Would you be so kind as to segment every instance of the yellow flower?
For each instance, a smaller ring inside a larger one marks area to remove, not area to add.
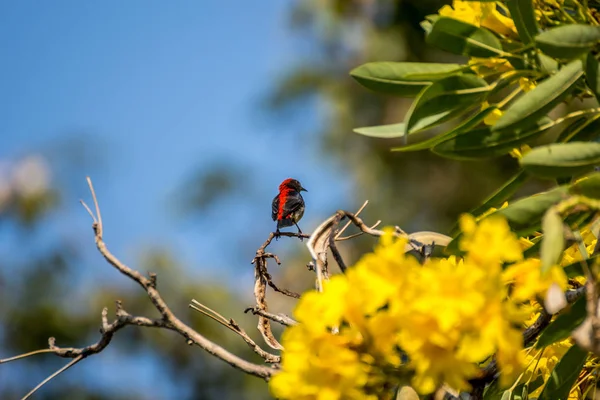
[[[532,149],[529,145],[524,145],[519,148],[515,148],[509,153],[513,158],[520,159]]]
[[[522,76],[519,80],[520,89],[526,92],[533,90],[537,85],[535,81],[531,79],[523,77]]]
[[[344,398],[351,399],[377,399],[365,395],[362,389],[368,379],[369,365],[360,362],[359,356],[356,352],[349,348],[345,337],[341,335],[325,334],[315,336],[305,329],[306,324],[300,324],[289,328],[285,331],[282,340],[286,345],[286,349],[282,359],[282,371],[274,376],[270,382],[270,389],[275,397],[291,399],[306,398],[323,400]]]
[[[555,366],[573,344],[570,339],[567,339],[548,346],[537,352],[529,352],[529,354],[525,356],[526,363],[528,364],[522,379],[524,381],[534,381],[541,376],[544,382],[548,382],[551,374]],[[543,385],[529,394],[530,397],[534,398],[539,396],[544,387]],[[576,388],[570,391],[569,399],[579,399],[578,392]]]
[[[465,235],[461,245],[468,253],[464,258],[432,259],[423,266],[404,252],[406,241],[397,239],[387,232],[373,252],[362,257],[346,274],[333,277],[321,293],[312,291],[303,296],[294,313],[300,324],[287,329],[282,338],[284,349],[281,371],[275,375],[270,384],[273,395],[282,399],[374,399],[383,396],[386,388],[409,383],[420,393],[431,393],[444,382],[456,390],[469,389],[468,380],[479,373],[479,364],[496,354],[503,382],[508,382],[522,371],[523,364],[521,327],[531,314],[531,309],[509,299],[500,263],[522,259],[521,244],[510,231],[505,220],[498,216],[488,217],[478,223],[472,216],[463,216],[460,221]]]
[[[452,18],[477,26],[482,26],[500,34],[507,36],[516,36],[517,32],[515,25],[512,19],[501,14],[498,10],[495,2],[488,2],[468,1],[454,0],[451,8],[447,5],[442,7],[439,11],[439,15]]]
[[[580,247],[578,243],[575,243],[568,248],[564,251],[562,260],[561,265],[564,266],[583,260],[584,256]],[[585,258],[587,258],[592,255],[597,242],[597,239],[593,233],[588,226],[581,230],[580,233],[587,254]]]
[[[482,220],[495,212],[499,209],[503,209],[507,207],[508,206],[508,202],[504,202],[499,208],[492,207],[488,209],[488,210],[476,217],[475,221],[478,222]]]
[[[496,124],[496,123],[500,118],[503,114],[503,113],[500,109],[496,108],[493,111],[484,118],[484,123],[489,126],[492,126]],[[485,100],[482,104],[481,109],[482,111],[490,107],[489,103]]]
[[[542,273],[541,268],[541,263],[539,259],[530,258],[522,262],[511,265],[503,272],[503,278],[507,284],[513,283],[512,298],[516,301],[523,301],[535,298],[535,296],[544,296],[551,285],[557,283],[562,290],[566,290],[567,286],[567,278],[562,267],[556,266],[552,267],[547,273]]]
[[[511,71],[515,72],[513,67],[506,59],[493,57],[489,58],[483,58],[471,57],[468,62],[471,69],[477,75],[482,77],[486,77],[490,75],[494,75],[500,73],[502,74]]]
[[[460,249],[469,253],[468,257],[482,264],[498,264],[502,262],[512,262],[522,260],[522,252],[521,247],[515,235],[511,232],[507,222],[503,217],[493,215],[482,220],[476,230],[476,223],[474,217],[465,213],[460,218],[459,223],[464,235],[460,243]]]

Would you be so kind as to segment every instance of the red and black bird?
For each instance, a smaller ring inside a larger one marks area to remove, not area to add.
[[[290,227],[294,224],[298,229],[298,233],[303,234],[297,223],[303,216],[305,208],[304,200],[300,193],[302,191],[306,191],[297,179],[288,178],[279,185],[279,194],[273,199],[272,206],[272,220],[277,222],[276,236],[280,233],[279,228]]]

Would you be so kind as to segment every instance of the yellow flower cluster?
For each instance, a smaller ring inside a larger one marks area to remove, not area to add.
[[[467,215],[461,218],[461,227],[464,233],[460,246],[467,254],[461,259],[431,259],[423,266],[416,259],[404,254],[405,241],[394,238],[391,233],[384,236],[374,252],[366,255],[344,275],[335,276],[326,284],[322,293],[311,291],[302,297],[294,313],[299,324],[286,330],[282,338],[285,349],[282,362],[282,371],[275,375],[270,384],[273,394],[280,399],[377,399],[392,396],[391,389],[400,384],[410,384],[421,393],[430,393],[444,383],[457,390],[469,388],[468,379],[477,375],[479,365],[495,353],[504,383],[511,383],[523,370],[522,336],[519,329],[531,314],[531,307],[522,301],[524,297],[540,291],[547,285],[532,278],[533,270],[540,270],[539,265],[528,260],[523,261],[522,246],[503,218],[491,216],[479,222]],[[507,279],[514,283],[514,295],[508,296]],[[515,263],[513,267],[503,270],[503,263]]]
[[[548,382],[552,372],[557,363],[573,344],[570,339],[567,339],[553,344],[535,352],[531,352],[526,355],[526,361],[528,365],[522,378],[522,382],[535,382],[540,376],[544,382]],[[570,391],[568,399],[573,400],[582,398],[580,389],[576,387]],[[545,385],[541,385],[529,394],[530,398],[535,398],[540,395]]]
[[[453,18],[477,26],[481,26],[506,36],[517,36],[517,31],[515,25],[512,19],[503,14],[498,11],[499,4],[495,2],[464,1],[458,0],[454,0],[452,6],[447,5],[442,7],[439,11],[440,16]]]

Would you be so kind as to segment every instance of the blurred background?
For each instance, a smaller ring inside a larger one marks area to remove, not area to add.
[[[410,230],[448,231],[457,215],[473,207],[513,172],[515,161],[458,163],[424,152],[405,154],[389,152],[392,142],[354,135],[353,127],[401,122],[411,100],[374,95],[351,80],[349,70],[369,60],[452,61],[449,57],[425,46],[419,22],[447,2],[435,0],[329,0],[238,2],[179,1],[82,2],[61,0],[50,2],[25,1],[0,3],[0,48],[3,52],[0,81],[0,359],[46,347],[48,336],[56,336],[58,346],[84,346],[97,341],[101,309],[121,299],[129,313],[157,316],[144,292],[105,263],[95,249],[90,218],[78,202],[81,198],[92,204],[84,177],[93,178],[102,210],[107,244],[123,261],[143,272],[157,271],[159,288],[174,311],[200,332],[243,357],[260,362],[240,339],[214,322],[186,308],[193,297],[235,320],[262,344],[255,317],[242,314],[245,307],[252,305],[253,270],[250,262],[256,249],[275,227],[270,218],[270,204],[282,179],[296,177],[310,191],[304,196],[308,207],[300,226],[307,233],[339,208],[354,210],[367,199],[371,202],[363,214],[368,224],[378,220]],[[241,373],[168,332],[130,327],[119,332],[109,347],[53,380],[34,397],[43,399],[269,399],[265,382]],[[67,361],[51,355],[40,355],[0,366],[0,399],[18,399]],[[305,266],[310,257],[302,243],[284,237],[269,248],[283,260],[282,266],[270,265],[276,284],[298,292],[311,287],[314,278]],[[349,263],[374,246],[371,237],[340,245]],[[290,312],[293,302],[270,292],[267,299],[273,311]]]

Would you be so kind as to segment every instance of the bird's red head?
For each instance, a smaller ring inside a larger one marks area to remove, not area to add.
[[[302,187],[301,183],[297,180],[292,178],[288,178],[283,181],[279,186],[279,191],[282,192],[292,190],[299,192],[302,191],[307,191],[306,189]]]

